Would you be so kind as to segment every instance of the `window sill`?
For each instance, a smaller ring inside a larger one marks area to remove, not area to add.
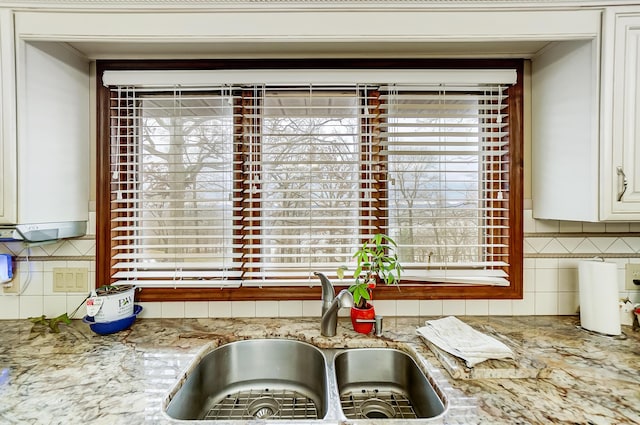
[[[252,287],[227,289],[207,288],[144,288],[136,294],[137,301],[146,302],[173,301],[257,301],[280,300],[321,300],[321,287],[282,287],[260,288]],[[468,285],[455,285],[421,284],[419,285],[403,285],[399,288],[393,286],[376,288],[374,293],[375,299],[386,300],[469,299],[522,299],[522,285],[513,284],[507,287]],[[336,292],[345,287],[336,286]]]

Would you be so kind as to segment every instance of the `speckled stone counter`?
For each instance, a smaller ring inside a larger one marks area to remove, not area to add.
[[[640,334],[623,325],[626,338],[612,338],[597,335],[578,329],[578,317],[459,317],[480,331],[491,333],[515,347],[520,356],[543,371],[532,378],[512,378],[496,363],[498,379],[491,374],[492,364],[483,365],[485,373],[474,376],[468,373],[456,380],[414,332],[427,318],[385,318],[384,337],[378,338],[356,334],[345,319],[340,319],[337,337],[321,337],[319,330],[319,320],[307,318],[275,319],[139,319],[130,330],[107,336],[96,335],[80,320],[69,326],[62,325],[60,334],[33,332],[30,321],[0,321],[0,424],[159,424],[188,423],[172,420],[162,413],[162,403],[180,375],[206,346],[213,346],[236,340],[267,337],[297,339],[325,348],[388,346],[404,350],[415,356],[449,405],[446,414],[426,423],[486,424],[625,424],[640,423]],[[353,421],[364,424],[399,422],[387,420]]]

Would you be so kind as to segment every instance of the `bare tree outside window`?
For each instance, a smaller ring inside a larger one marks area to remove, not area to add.
[[[288,93],[284,95],[272,94],[265,97],[263,119],[263,135],[261,140],[262,158],[261,180],[264,184],[263,200],[264,258],[266,262],[286,267],[298,264],[331,264],[331,269],[349,261],[350,255],[358,241],[360,145],[357,96],[316,92],[311,93]]]
[[[400,256],[405,264],[421,267],[445,268],[458,267],[476,268],[486,264],[484,245],[488,234],[485,219],[482,213],[484,200],[487,196],[482,174],[485,152],[479,99],[476,94],[437,93],[401,93],[390,103],[388,125],[390,199],[392,204],[389,227],[400,246]]]
[[[190,268],[193,262],[206,262],[208,266],[222,268],[231,257],[231,246],[223,242],[230,237],[231,200],[233,173],[233,145],[229,143],[232,132],[231,107],[226,98],[220,96],[184,95],[177,99],[161,95],[142,97],[140,105],[140,166],[139,178],[141,214],[139,220],[144,224],[140,230],[138,251],[145,261],[175,263],[176,267]]]

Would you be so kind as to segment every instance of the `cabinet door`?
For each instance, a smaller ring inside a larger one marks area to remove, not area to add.
[[[16,133],[15,110],[15,83],[13,35],[12,18],[11,12],[7,10],[0,10],[0,224],[14,224],[17,218],[16,185]]]
[[[531,144],[533,217],[537,219],[584,221],[599,221],[599,195],[597,189],[599,182],[599,171],[596,165],[599,159],[599,120],[599,59],[600,39],[555,42],[532,60],[532,139]]]
[[[607,30],[611,36],[603,48],[610,53],[604,63],[608,70],[608,86],[604,86],[606,93],[602,96],[610,102],[603,107],[603,122],[607,123],[603,137],[603,157],[604,161],[602,217],[603,220],[640,220],[640,38],[640,9],[625,13],[616,13],[609,17]]]

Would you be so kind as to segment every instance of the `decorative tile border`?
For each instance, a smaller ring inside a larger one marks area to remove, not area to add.
[[[640,233],[608,233],[604,232],[594,233],[573,233],[527,233],[524,238],[523,247],[525,258],[547,258],[551,257],[564,258],[581,258],[595,256],[606,258],[640,258]],[[10,242],[0,243],[0,253],[9,253],[15,255],[20,262],[28,257],[34,261],[44,261],[61,260],[80,261],[95,260],[95,239],[90,237],[60,241],[52,243],[36,244],[28,246],[20,242]]]
[[[0,243],[0,253],[8,253],[16,256],[19,261],[25,260],[28,256],[29,260],[40,261],[60,260],[62,258],[76,260],[95,260],[95,238],[89,236],[81,238],[33,244],[27,244],[20,242],[6,242]]]
[[[525,235],[523,250],[526,258],[539,258],[551,256],[561,258],[579,258],[593,256],[612,258],[640,258],[640,235],[635,234],[615,234],[604,233],[586,234],[568,233],[566,234],[529,234]]]

